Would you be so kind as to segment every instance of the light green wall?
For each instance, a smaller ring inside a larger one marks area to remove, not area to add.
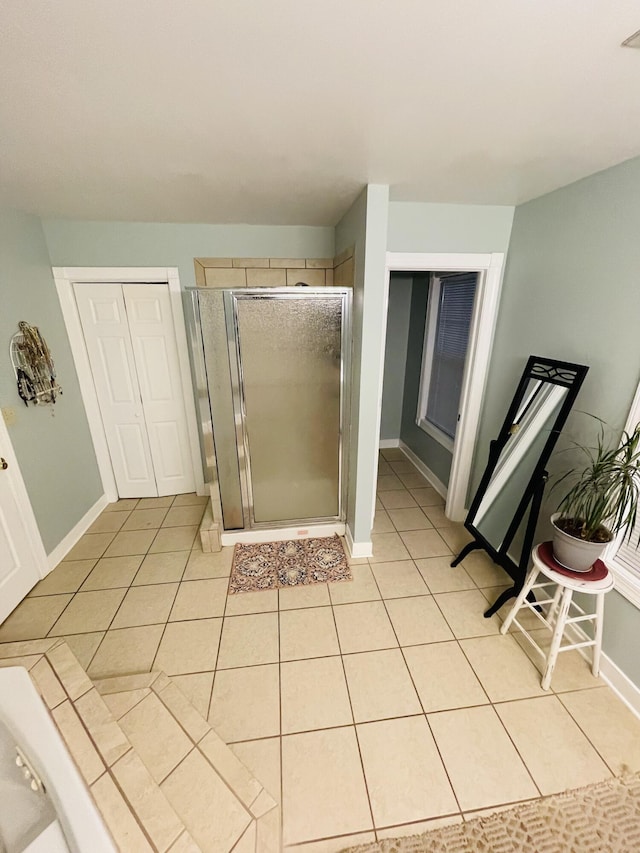
[[[404,202],[390,202],[389,207],[387,246],[388,252],[423,253],[480,253],[507,252],[515,210],[513,206],[443,204]],[[411,428],[406,413],[403,417],[403,440],[421,457],[426,453],[432,462],[425,462],[443,482],[448,483],[451,460],[451,455],[421,430]],[[405,403],[408,393],[405,388]]]
[[[412,278],[406,276],[392,275],[390,281],[387,320],[380,440],[398,440],[400,436],[402,416],[404,385],[411,306]]]
[[[476,485],[485,462],[489,441],[497,434],[513,391],[529,353],[587,364],[591,366],[575,408],[595,414],[617,428],[624,425],[640,376],[640,158],[636,158],[516,208],[499,316],[482,417],[474,475]],[[604,650],[636,684],[640,685],[640,658],[637,654],[640,612],[614,591],[607,596]],[[547,498],[537,536],[548,536],[547,515],[555,503]],[[574,413],[567,424],[568,431],[585,430],[585,417]],[[559,464],[552,459],[551,471]]]
[[[443,484],[448,485],[452,460],[452,453],[415,423],[422,370],[422,362],[429,288],[428,275],[415,275],[413,280],[410,323],[404,383],[403,405],[401,431],[401,439],[436,476]]]
[[[348,248],[354,247],[354,279],[352,309],[352,351],[350,415],[350,433],[348,437],[349,454],[348,469],[348,486],[346,519],[354,540],[357,541],[354,532],[356,512],[356,494],[358,482],[357,460],[358,455],[359,407],[359,389],[362,359],[362,338],[366,220],[367,204],[367,191],[366,187],[338,224],[335,233],[335,250],[336,256]],[[368,534],[364,541],[370,539]]]
[[[385,260],[388,206],[388,185],[368,185],[336,227],[336,255],[351,246],[355,247],[354,261],[352,371],[351,423],[347,520],[354,542],[368,542],[370,538],[375,491],[375,477],[378,448],[378,398],[382,375],[380,353],[386,326],[385,303]]]
[[[182,288],[195,285],[193,261],[195,257],[304,257],[329,258],[334,256],[334,229],[321,227],[185,224],[118,222],[89,222],[55,219],[44,219],[43,226],[53,266],[163,266],[178,267]]]
[[[389,206],[388,252],[460,252],[473,253],[506,252],[508,247],[514,212],[513,206],[439,204],[404,202],[391,202]]]
[[[50,553],[103,493],[78,383],[52,275],[41,223],[36,217],[7,210],[0,212],[0,274],[2,281],[2,308],[0,312],[0,406],[13,409],[17,419],[8,429],[46,550]],[[22,319],[38,327],[48,343],[55,362],[58,378],[64,393],[54,406],[26,407],[18,395],[8,354],[10,337],[18,331],[17,324]]]

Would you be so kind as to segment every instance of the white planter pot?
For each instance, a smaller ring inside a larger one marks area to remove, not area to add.
[[[555,513],[551,518],[553,529],[553,551],[555,560],[566,568],[579,572],[586,572],[590,570],[596,560],[600,558],[608,543],[598,543],[590,542],[571,536],[558,528],[555,522],[562,517],[562,513]]]

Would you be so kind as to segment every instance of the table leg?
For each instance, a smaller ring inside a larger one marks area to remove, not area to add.
[[[572,589],[565,588],[563,592],[560,606],[547,661],[547,665],[542,680],[541,685],[544,690],[548,690],[550,685],[551,679],[556,663],[563,635],[565,625],[572,597]]]

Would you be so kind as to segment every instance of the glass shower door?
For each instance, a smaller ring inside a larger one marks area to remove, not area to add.
[[[295,292],[235,291],[228,293],[227,307],[233,312],[238,373],[237,393],[238,435],[244,445],[245,483],[249,515],[253,526],[272,525],[285,522],[336,519],[341,516],[341,477],[343,393],[343,344],[348,292],[325,289],[320,293],[313,291]]]

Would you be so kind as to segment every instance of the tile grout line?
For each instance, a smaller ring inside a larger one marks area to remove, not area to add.
[[[539,795],[543,796],[530,770],[517,747],[500,716],[495,709],[493,704],[482,682],[464,651],[460,642],[461,639],[476,639],[474,638],[459,638],[457,637],[434,595],[436,605],[440,611],[443,618],[454,636],[460,650],[470,667],[480,686],[488,700],[488,703],[513,746],[514,749]],[[485,704],[479,707],[487,707]]]
[[[153,585],[160,585],[166,583],[174,583],[175,581],[156,581],[144,584],[142,583],[136,584],[135,582],[148,556],[152,556],[147,552],[144,556],[130,584],[130,588],[136,587],[141,587]],[[182,583],[182,579],[186,570],[192,551],[192,550],[187,551],[185,548],[185,550],[166,552],[160,552],[166,554],[176,554],[187,553],[188,555],[185,561],[185,564],[180,574],[180,578],[177,580],[178,584]]]
[[[217,665],[217,658],[218,656],[222,633],[222,628],[224,624],[224,616],[226,605],[227,596],[225,596],[225,603],[223,609],[222,621],[220,635],[218,643],[218,650],[216,654],[216,659],[213,670],[206,670],[201,672],[212,672],[211,686],[209,692],[209,697],[207,704],[205,720],[210,725],[209,720],[215,676]],[[192,548],[186,561],[180,578],[178,591],[182,583],[190,562],[193,552]],[[190,675],[195,673],[186,673]]]
[[[219,670],[218,664],[224,631],[226,617],[226,611],[229,594],[229,589],[231,578],[231,571],[227,583],[227,591],[225,597],[221,621],[220,631],[213,669],[213,675],[208,704],[207,709],[207,715],[206,719],[209,723],[213,702],[213,696],[215,687],[216,677]],[[233,568],[233,557],[231,569]]]
[[[561,700],[562,693],[558,693],[554,691],[550,691],[543,695],[537,694],[512,699],[496,700],[492,700],[489,696],[471,660],[466,653],[459,640],[458,641],[461,651],[489,700],[490,704],[513,745],[516,752],[526,769],[540,795],[544,796],[535,780],[531,771],[510,734],[495,706],[508,704],[535,699],[543,699],[552,696],[558,699],[563,707],[577,726],[593,749],[615,778],[615,772],[601,754],[595,745],[573,716],[570,711]],[[518,644],[518,646],[525,656],[535,671],[539,674],[537,669],[532,661]],[[591,690],[600,686],[596,684],[582,689],[583,690]],[[483,637],[475,638],[461,638],[464,639],[483,639]],[[570,692],[575,691],[563,691],[563,693]],[[510,633],[506,636],[512,636]]]
[[[72,596],[54,622],[46,633],[45,637],[47,638],[51,636],[51,631],[53,631],[56,625],[59,621],[62,616],[66,611],[80,591],[81,584],[79,588],[72,594]],[[84,583],[89,576],[93,571],[99,560],[103,558],[104,554],[110,546],[111,543],[115,538],[118,532],[114,533],[112,538],[106,546],[104,550],[100,556],[96,558],[96,564],[92,568],[85,579],[82,583]],[[52,571],[55,571],[56,566]],[[83,534],[86,535],[91,535],[89,534]],[[91,632],[85,632],[88,633],[93,633]],[[100,535],[99,533],[95,535]],[[88,559],[93,559],[92,557]],[[39,598],[38,596],[34,598]]]
[[[516,745],[500,716],[497,712],[492,701],[471,661],[465,653],[460,641],[462,639],[481,639],[485,636],[495,636],[493,635],[485,635],[475,638],[455,638],[462,655],[469,665],[475,677],[488,700],[488,706],[490,706],[495,716],[498,720],[502,728],[505,732],[515,751],[539,795],[543,796],[535,780],[532,773]],[[443,617],[446,622],[446,617],[443,611],[441,610]],[[471,706],[474,707],[487,707],[486,704],[481,706]]]
[[[416,686],[412,673],[405,656],[403,648],[399,641],[395,626],[386,605],[386,600],[382,598],[386,613],[397,641],[401,656],[406,670],[409,676],[413,689],[420,706],[427,725],[451,790],[458,808],[458,812],[461,813],[461,806],[456,792],[452,782],[438,743],[436,739],[431,726],[421,698]],[[374,572],[372,572],[377,588],[381,592]]]
[[[126,630],[126,628],[116,629],[112,629],[111,627],[127,594],[126,592],[125,595],[119,605],[104,635],[92,657],[88,668],[90,667],[94,659],[107,636],[110,630]],[[150,666],[149,672],[153,671],[153,666],[157,657],[158,652],[168,624],[169,624],[168,617],[166,622],[165,621],[163,629]],[[127,589],[130,590],[137,574],[147,556],[151,553],[150,549],[158,534],[161,528],[158,528],[158,531],[152,540],[146,552],[142,555],[142,559],[137,571]],[[168,616],[170,615],[172,609],[179,590],[180,583],[178,582],[173,601],[170,608]],[[149,625],[137,625],[129,627],[152,627]],[[172,506],[176,496],[175,495],[168,509]],[[155,552],[158,553],[177,553],[175,552]],[[157,623],[151,623],[154,624],[162,624],[162,622]],[[138,555],[127,555],[130,556],[140,556]],[[193,547],[189,550],[192,551]]]
[[[466,655],[458,637],[453,630],[451,625],[447,619],[445,614],[440,605],[435,595],[433,595],[434,600],[444,620],[452,634],[464,658],[468,663],[482,690],[487,698],[488,702],[499,721],[502,727],[506,733],[516,752],[527,772],[534,786],[542,797],[542,794],[529,768],[523,758],[500,716],[495,709],[493,704],[482,682],[468,657]],[[425,711],[425,717],[440,756],[441,761],[455,797],[457,803],[460,809],[460,804],[456,793],[451,782],[447,768],[440,752],[440,750],[430,725],[428,715]],[[412,675],[404,654],[403,647],[399,644],[401,653],[413,685],[421,705],[424,708],[418,692],[415,686]],[[395,627],[388,612],[386,605],[386,601],[383,597],[383,600],[388,617],[395,632]],[[379,586],[374,572],[372,572],[374,575],[374,579],[379,590]],[[454,556],[450,546],[445,542],[449,548],[452,556]],[[486,705],[474,706],[475,707],[486,707]],[[467,640],[471,638],[463,638]],[[474,583],[473,578],[471,579]]]
[[[343,656],[339,633],[333,603],[331,605],[333,623],[337,641],[340,660],[352,718],[354,735],[355,736],[365,789],[371,820],[371,826],[377,843],[378,837],[376,829],[376,825],[364,763],[360,741],[353,708],[353,704]],[[331,596],[329,591],[330,601]]]
[[[105,631],[103,636],[90,659],[85,670],[87,673],[106,638],[111,628],[111,625],[121,607],[123,602],[126,597],[127,593],[125,591],[125,594],[114,614],[109,626]],[[133,582],[139,571],[146,557],[150,553],[148,548],[147,551],[142,555],[120,555],[123,556],[142,556],[142,559],[129,585],[126,589],[128,590],[131,589]],[[173,504],[176,496],[173,496],[172,501],[168,508],[169,510]],[[132,512],[136,509],[139,504],[139,500],[135,507],[131,510]],[[153,663],[155,660],[155,654],[151,665],[151,669],[153,667]],[[91,574],[95,568],[95,565],[94,567],[89,574]],[[131,626],[134,627],[147,627],[145,626]],[[149,548],[150,548],[152,543],[151,542]],[[94,591],[100,591],[98,590],[91,590]],[[85,632],[88,633],[94,633],[92,632]],[[121,588],[120,586],[115,588]],[[153,541],[155,540],[155,536]],[[156,653],[157,655],[157,648]],[[165,626],[166,629],[166,623]]]
[[[180,718],[175,713],[163,700],[160,695],[161,691],[156,691],[152,684],[149,689],[171,717],[190,743],[192,747],[161,780],[157,784],[159,789],[175,771],[193,752],[197,752],[218,777],[223,785],[227,788],[238,802],[243,810],[249,815],[250,819],[255,819],[251,811],[251,806],[246,804],[236,791],[228,780],[218,769],[214,764],[212,760],[200,747],[200,743],[213,732],[218,737],[217,733],[209,726],[209,731],[197,741],[193,737],[184,725]],[[261,786],[260,794],[264,789],[261,783],[256,779]],[[228,749],[228,745],[220,738],[221,741]],[[133,709],[130,709],[125,716]],[[168,675],[167,678],[172,679]],[[178,689],[177,685],[173,685]]]
[[[555,698],[561,703],[561,705],[581,732],[605,765],[609,770],[614,778],[617,778],[618,774],[614,767],[611,766],[605,757],[594,743],[571,711],[562,700],[562,694],[558,694],[554,693]],[[569,692],[583,692],[581,691],[566,691]]]
[[[153,848],[153,843],[142,821],[126,793],[120,785],[112,769],[119,761],[131,752],[133,748],[127,737],[122,733],[130,747],[110,765],[104,757],[92,733],[83,717],[76,708],[75,703],[68,694],[63,683],[59,680],[62,688],[67,697],[64,701],[68,701],[81,727],[84,731],[105,770],[91,784],[85,779],[85,783],[90,792],[97,781],[107,775],[116,788],[127,805],[132,816],[149,843]],[[112,717],[121,731],[119,723]],[[63,732],[59,729],[61,735],[65,741]],[[71,747],[67,744],[70,753],[72,754]],[[56,675],[54,668],[49,664]],[[91,688],[95,690],[95,685]]]
[[[151,663],[149,671],[152,672],[163,640],[169,624],[169,618],[180,588],[180,583],[176,584],[176,588],[168,615],[167,620],[164,624],[154,656]],[[134,626],[137,627],[144,627],[142,626]]]
[[[139,699],[124,713],[118,718],[114,718],[115,722],[120,726],[120,721],[131,711],[147,698],[151,691],[150,686],[145,688],[138,688],[142,690],[148,690],[149,692]],[[118,695],[122,693],[133,692],[130,690],[123,690],[104,695]],[[100,692],[95,684],[91,682],[105,703],[109,707],[105,700],[104,696]],[[103,679],[101,678],[95,679],[98,681],[110,679],[109,675]],[[113,714],[110,708],[109,709],[113,717]],[[122,676],[113,676],[118,678]]]

